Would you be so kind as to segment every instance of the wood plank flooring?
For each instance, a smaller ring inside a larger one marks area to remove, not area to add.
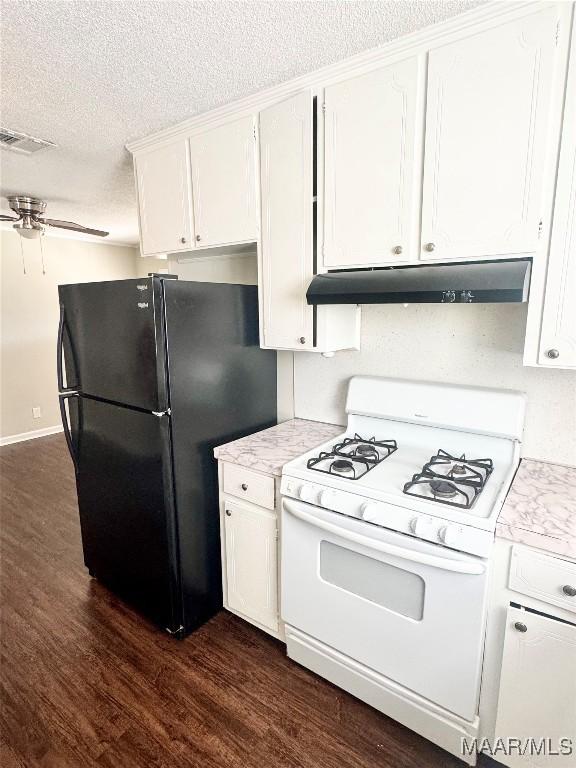
[[[83,565],[73,471],[61,434],[1,448],[0,455],[2,494],[2,630],[1,647],[2,699],[2,748],[0,758],[3,768],[168,768],[174,766],[206,768],[453,768],[463,764],[440,749],[287,659],[283,645],[225,611],[184,641],[176,641],[149,624],[88,575]]]

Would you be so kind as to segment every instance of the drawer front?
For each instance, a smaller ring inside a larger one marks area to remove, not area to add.
[[[510,566],[509,587],[513,590],[576,613],[576,565],[558,558],[513,547]]]
[[[224,464],[224,489],[225,493],[244,499],[262,507],[273,510],[275,506],[275,485],[273,477],[233,464]]]

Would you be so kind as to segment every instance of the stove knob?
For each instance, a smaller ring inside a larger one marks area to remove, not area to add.
[[[409,525],[410,529],[415,536],[419,537],[423,536],[425,528],[426,528],[426,524],[424,518],[416,517],[411,520]]]
[[[439,539],[445,544],[450,547],[455,546],[458,540],[458,530],[453,526],[447,525],[439,529],[438,535]]]
[[[299,493],[299,498],[306,502],[313,503],[317,500],[317,493],[316,488],[312,485],[305,484],[300,487]]]
[[[318,499],[320,506],[321,506],[327,509],[335,509],[335,505],[337,500],[337,495],[334,491],[330,490],[323,490],[319,495]]]
[[[361,505],[360,510],[360,517],[366,521],[371,522],[375,519],[378,508],[378,504],[371,502],[366,502]]]

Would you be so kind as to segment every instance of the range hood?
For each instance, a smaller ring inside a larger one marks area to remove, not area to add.
[[[307,291],[308,304],[316,305],[331,304],[420,303],[465,303],[524,302],[528,300],[531,259],[518,260],[393,267],[355,270],[341,270],[318,275],[314,277]]]

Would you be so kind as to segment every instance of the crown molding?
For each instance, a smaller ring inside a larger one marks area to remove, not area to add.
[[[469,31],[478,31],[509,19],[514,19],[542,9],[550,4],[544,0],[492,0],[490,2],[446,20],[401,37],[377,47],[314,71],[200,114],[148,136],[129,142],[125,146],[133,154],[168,143],[176,139],[201,132],[207,129],[261,110],[300,90],[307,88],[318,88],[340,79],[345,79],[410,55],[414,55],[450,42]]]

